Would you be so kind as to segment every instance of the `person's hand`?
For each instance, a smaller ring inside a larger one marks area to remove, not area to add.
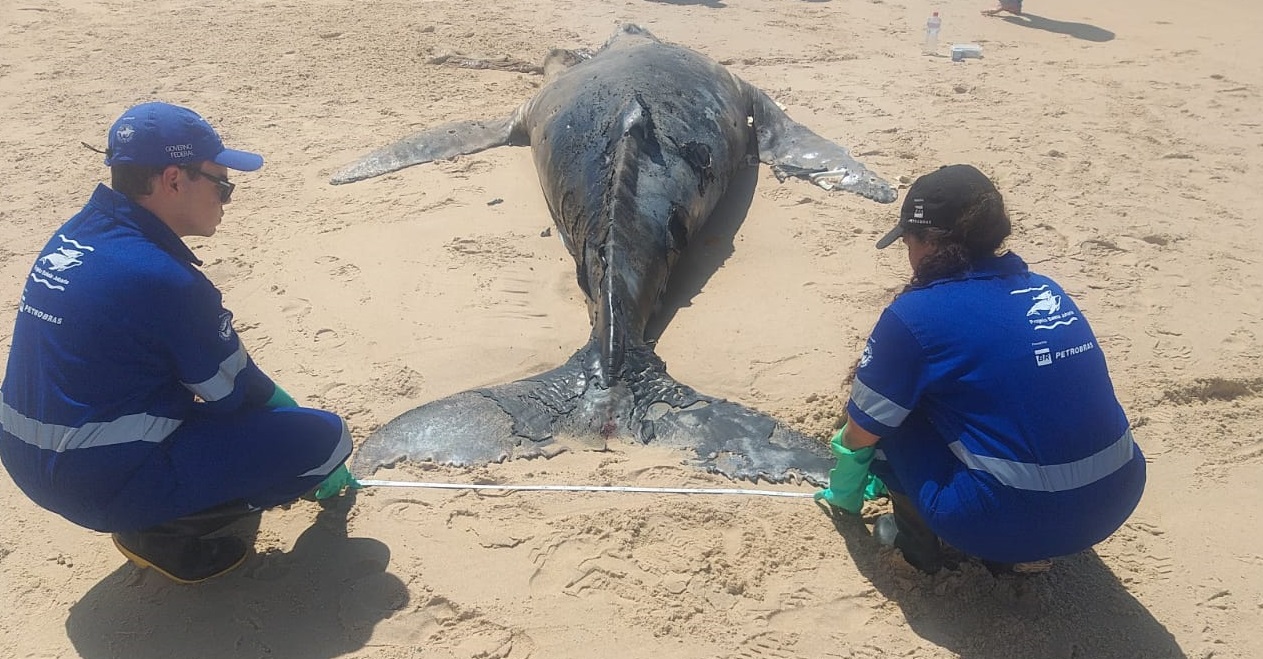
[[[815,501],[824,500],[834,507],[856,515],[860,513],[866,493],[870,489],[875,492],[878,488],[871,485],[874,480],[879,487],[882,483],[868,472],[875,450],[872,446],[851,450],[843,445],[842,439],[846,429],[845,426],[832,437],[830,444],[832,452],[837,460],[834,468],[829,473],[829,487],[816,493],[813,498]],[[884,485],[879,488],[884,491]]]
[[[343,464],[333,471],[316,489],[313,494],[315,500],[323,500],[341,494],[344,489],[358,489],[362,486],[353,476],[347,467]]]

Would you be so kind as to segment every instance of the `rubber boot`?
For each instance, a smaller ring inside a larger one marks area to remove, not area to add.
[[[900,549],[905,561],[919,570],[928,574],[934,574],[942,569],[944,562],[943,550],[940,539],[924,522],[912,501],[902,494],[890,490],[889,495],[895,512],[879,517],[874,526],[873,536],[882,544]]]
[[[241,564],[249,554],[250,544],[236,536],[206,537],[243,518],[255,517],[255,530],[260,511],[242,503],[231,503],[171,521],[137,532],[123,532],[111,534],[114,544],[130,561],[142,568],[152,568],[173,581],[186,584],[196,583],[227,573]]]
[[[262,510],[243,501],[234,501],[177,519],[192,533],[196,533],[200,537],[210,536],[232,526],[235,535],[245,538],[249,544],[253,544],[261,520]]]

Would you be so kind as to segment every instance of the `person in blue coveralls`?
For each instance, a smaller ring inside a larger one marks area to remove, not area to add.
[[[913,271],[911,281],[881,314],[858,361],[846,410],[848,421],[832,445],[838,460],[827,489],[816,494],[836,508],[859,513],[865,485],[875,476],[888,488],[894,512],[877,518],[873,533],[882,543],[898,547],[909,564],[931,574],[944,567],[945,546],[981,560],[994,572],[1037,572],[1050,568],[1052,558],[1082,551],[1106,538],[1122,525],[1137,505],[1145,485],[1145,461],[1114,392],[1103,351],[1082,311],[1056,281],[1032,271],[1018,255],[1000,248],[1012,229],[1001,195],[986,175],[970,165],[950,165],[918,178],[908,190],[896,226],[876,243],[880,249],[902,239]]]
[[[110,128],[105,162],[111,169],[111,187],[99,184],[82,210],[54,232],[28,274],[20,301],[0,401],[0,459],[19,488],[37,504],[89,529],[112,533],[114,544],[132,562],[188,584],[225,573],[243,562],[252,547],[233,535],[210,536],[235,521],[307,495],[329,496],[358,485],[343,465],[353,448],[345,421],[331,412],[300,407],[254,363],[234,330],[233,317],[182,237],[213,235],[235,188],[227,170],[254,171],[264,164],[261,155],[225,148],[218,134],[200,115],[186,108],[155,102],[129,108]]]

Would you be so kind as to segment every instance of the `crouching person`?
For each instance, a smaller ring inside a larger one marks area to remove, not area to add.
[[[1052,279],[1031,271],[1020,257],[1001,248],[1012,227],[1000,194],[988,177],[969,165],[952,165],[918,178],[907,192],[897,225],[876,244],[880,249],[902,239],[913,274],[909,284],[882,313],[859,360],[847,407],[848,423],[833,443],[838,464],[830,476],[830,487],[817,495],[838,508],[858,513],[871,470],[889,489],[894,512],[878,519],[873,532],[880,542],[898,547],[910,564],[932,574],[944,566],[944,544],[982,561],[994,572],[1035,572],[1049,569],[1053,557],[1079,552],[1105,539],[1123,524],[1139,502],[1145,485],[1145,462],[1114,391],[1100,343],[1073,299]]]
[[[219,291],[199,269],[200,262],[181,238],[213,235],[235,188],[227,172],[259,170],[264,161],[259,155],[225,148],[216,131],[194,111],[163,103],[146,103],[127,110],[110,128],[105,163],[111,167],[111,187],[99,184],[82,210],[54,233],[28,274],[19,307],[0,401],[0,458],[17,486],[37,504],[79,525],[112,534],[115,545],[131,561],[186,584],[223,574],[243,562],[251,548],[243,539],[228,535],[208,537],[235,521],[319,490],[326,496],[357,485],[343,466],[353,448],[345,422],[332,412],[298,407],[251,359],[236,333]]]

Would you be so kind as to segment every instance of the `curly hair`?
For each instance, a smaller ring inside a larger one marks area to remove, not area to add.
[[[933,227],[908,227],[904,234],[935,246],[934,251],[916,265],[911,279],[902,292],[925,285],[936,280],[963,274],[972,269],[974,263],[985,258],[996,256],[1000,252],[1004,241],[1011,233],[1011,222],[1005,208],[1002,196],[997,192],[987,192],[979,196],[972,205],[966,208],[950,230]]]

